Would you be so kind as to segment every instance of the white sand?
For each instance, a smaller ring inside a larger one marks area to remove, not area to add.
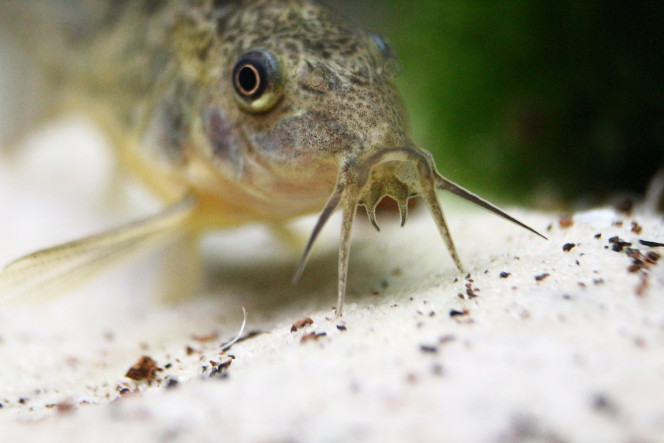
[[[334,318],[338,220],[328,227],[299,286],[289,284],[300,251],[289,251],[259,226],[224,233],[206,243],[208,282],[202,295],[174,302],[159,297],[159,287],[170,280],[159,270],[159,253],[133,259],[66,296],[27,307],[0,307],[0,441],[415,441],[490,442],[497,441],[664,442],[664,272],[662,262],[630,273],[631,259],[623,252],[614,252],[607,239],[617,235],[644,253],[654,250],[638,244],[639,239],[664,241],[662,218],[641,207],[630,216],[605,209],[575,214],[572,227],[561,228],[558,215],[512,210],[521,219],[550,236],[547,242],[502,220],[445,196],[446,215],[471,280],[457,273],[427,214],[414,214],[404,230],[394,221],[382,220],[383,231],[376,234],[366,222],[355,227],[346,313],[341,321]],[[109,204],[108,187],[111,174],[100,139],[76,121],[47,129],[25,145],[19,159],[0,163],[0,261],[4,263],[28,251],[92,232],[153,211],[156,205]],[[123,377],[142,355],[149,355],[163,369],[151,385]],[[220,355],[221,344],[235,335],[242,321],[242,305],[247,309],[248,329],[263,333],[236,344],[227,354]],[[212,364],[227,361],[229,353],[235,357],[222,376],[210,376]],[[291,334],[292,322],[310,316],[314,324]],[[305,238],[312,220],[298,222],[293,228]],[[327,334],[301,344],[302,337],[311,332]],[[632,220],[642,226],[642,233],[631,232]],[[477,296],[465,295],[467,282]],[[563,253],[564,243],[577,245]],[[167,390],[168,379],[179,383]],[[214,333],[214,340],[199,340]]]

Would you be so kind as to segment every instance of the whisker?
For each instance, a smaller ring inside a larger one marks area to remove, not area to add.
[[[339,204],[343,195],[345,188],[344,183],[339,183],[322,211],[312,232],[297,267],[296,271],[292,280],[294,284],[299,281],[303,272],[310,254],[312,247],[321,231]]]
[[[423,194],[422,196],[435,222],[440,234],[443,239],[452,258],[456,266],[461,273],[465,272],[459,257],[444,216],[443,211],[441,207],[433,185],[430,181],[423,179],[422,182]]]
[[[347,193],[348,197],[345,200],[343,206],[343,220],[341,228],[341,237],[339,246],[338,269],[338,297],[336,311],[336,317],[342,316],[343,307],[347,283],[349,259],[351,244],[351,240],[352,228],[358,204],[358,198]]]
[[[436,173],[435,178],[437,182],[436,187],[443,190],[446,190],[474,204],[499,216],[547,240],[548,238],[531,227],[511,216],[496,206],[457,184]]]
[[[399,200],[398,201],[398,207],[400,215],[401,220],[400,221],[400,227],[404,227],[406,223],[408,215],[408,199],[401,199]]]
[[[365,206],[366,212],[369,219],[373,227],[375,228],[377,232],[380,232],[380,228],[378,224],[377,225],[376,214],[376,207]]]

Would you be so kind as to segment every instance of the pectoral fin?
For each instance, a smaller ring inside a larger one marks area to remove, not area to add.
[[[92,276],[99,271],[137,251],[143,250],[147,247],[172,235],[182,232],[196,207],[194,197],[188,197],[156,214],[112,230],[35,252],[31,253],[8,264],[0,274],[0,303],[15,302],[23,302],[55,296]]]

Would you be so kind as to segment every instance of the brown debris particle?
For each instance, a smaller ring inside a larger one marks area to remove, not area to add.
[[[637,259],[641,257],[641,254],[639,250],[635,248],[627,247],[624,251],[627,256],[634,259]]]
[[[641,265],[637,264],[633,264],[628,267],[628,272],[633,273],[635,273],[639,271],[642,267]]]
[[[537,282],[541,281],[550,276],[550,274],[548,273],[544,273],[537,275],[534,277]]]
[[[573,226],[574,222],[572,216],[568,214],[564,214],[566,215],[561,215],[559,219],[559,226],[564,229]]]
[[[62,402],[47,404],[44,406],[47,408],[55,408],[59,414],[64,414],[73,412],[75,410],[75,406],[72,402],[68,401],[62,401]]]
[[[631,232],[638,234],[639,234],[642,232],[643,228],[635,221],[631,222]]]
[[[659,258],[659,254],[652,251],[650,251],[645,255],[642,254],[640,250],[632,248],[626,248],[625,251],[626,255],[632,259],[632,264],[628,267],[628,271],[633,273],[641,270],[645,270],[649,269],[650,265],[656,265]]]
[[[312,332],[311,332],[302,336],[300,343],[305,343],[309,341],[315,341],[327,335],[325,332],[318,333]]]
[[[311,318],[307,317],[305,317],[294,322],[291,327],[290,332],[295,332],[300,329],[306,326],[311,325],[315,322]]]
[[[163,370],[158,367],[156,361],[148,356],[142,356],[127,372],[125,376],[133,380],[138,381],[146,380],[149,384],[156,379],[156,373]]]
[[[562,249],[564,252],[568,252],[572,250],[576,245],[573,243],[567,243],[563,245]]]
[[[76,408],[74,404],[73,403],[68,401],[63,401],[65,402],[60,402],[56,404],[55,405],[56,409],[59,414],[65,414],[73,412]]]
[[[503,271],[504,272],[500,272],[499,277],[505,279],[503,278],[508,278],[511,274],[511,273]]]
[[[196,341],[201,343],[213,341],[218,339],[220,333],[216,332],[212,332],[212,333],[201,335],[193,335],[192,338]]]
[[[661,257],[662,256],[658,253],[653,251],[649,251],[646,255],[647,259],[652,263],[650,264],[655,264]]]

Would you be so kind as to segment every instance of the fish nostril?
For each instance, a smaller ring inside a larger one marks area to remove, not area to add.
[[[314,88],[321,88],[326,80],[326,77],[324,69],[320,67],[315,67],[311,72],[308,77],[309,85]]]

